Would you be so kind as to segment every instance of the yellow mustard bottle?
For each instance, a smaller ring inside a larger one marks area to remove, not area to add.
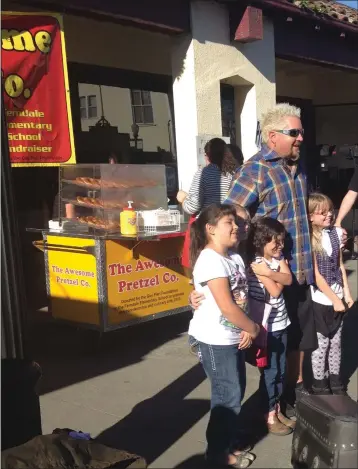
[[[132,208],[133,201],[128,201],[128,207],[124,208],[122,212],[120,214],[120,225],[121,233],[124,235],[133,235],[137,234],[136,213],[133,207]]]

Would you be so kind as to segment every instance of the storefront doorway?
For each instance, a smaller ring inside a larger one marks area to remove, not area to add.
[[[305,138],[303,152],[303,156],[307,169],[311,189],[322,191],[332,198],[334,204],[338,208],[347,190],[349,182],[354,170],[354,160],[349,154],[350,148],[354,147],[357,139],[358,115],[358,74],[353,70],[331,67],[305,62],[294,61],[276,58],[276,80],[277,102],[286,101],[301,108],[303,125],[305,129]]]

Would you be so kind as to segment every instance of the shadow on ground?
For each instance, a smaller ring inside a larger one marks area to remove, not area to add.
[[[259,391],[257,391],[244,402],[239,417],[238,428],[239,432],[238,436],[238,440],[242,446],[252,445],[253,449],[253,453],[255,454],[255,445],[268,435],[267,428],[262,417],[260,417],[259,409],[261,408]],[[192,456],[175,466],[175,468],[186,469],[200,469],[208,466],[205,460],[204,454],[197,454]]]
[[[125,448],[130,452],[141,455],[151,464],[195,425],[209,410],[209,400],[184,399],[190,392],[202,383],[205,377],[200,364],[197,364],[152,398],[143,401],[134,408],[131,413],[117,423],[100,434],[97,439],[106,445],[117,448]],[[238,424],[239,438],[240,443],[245,446],[249,444],[254,446],[267,435],[267,429],[262,418],[260,419],[258,412],[259,407],[259,394],[257,390],[243,405]],[[196,455],[181,463],[175,467],[194,468],[205,466],[204,455]]]
[[[174,469],[203,469],[208,467],[203,454],[198,454],[193,456],[192,456],[180,463],[180,464],[176,465]]]
[[[134,364],[144,360],[146,355],[168,342],[185,333],[192,313],[188,312],[137,325],[133,327],[122,329],[104,334],[99,343],[99,332],[89,330],[77,329],[72,325],[57,323],[37,321],[31,325],[29,348],[33,359],[39,363],[42,369],[43,376],[39,384],[39,394],[41,395]]]
[[[125,448],[129,452],[141,455],[151,464],[195,425],[209,410],[209,401],[204,399],[184,399],[190,393],[206,379],[200,363],[198,363],[161,391],[151,398],[143,401],[133,408],[132,412],[117,423],[100,434],[97,439],[106,445],[116,448]]]

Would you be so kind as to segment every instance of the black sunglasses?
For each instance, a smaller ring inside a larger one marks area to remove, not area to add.
[[[304,129],[285,129],[281,130],[276,130],[276,132],[281,133],[285,135],[287,135],[293,138],[297,138],[298,136],[299,135],[304,136]]]

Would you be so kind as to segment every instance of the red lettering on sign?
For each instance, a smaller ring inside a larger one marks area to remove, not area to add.
[[[117,276],[132,273],[132,265],[130,264],[126,264],[114,263],[116,264],[112,264],[108,265],[109,273],[110,276]]]
[[[145,270],[143,264],[141,260],[138,260],[136,265],[135,272],[141,271]]]
[[[165,272],[163,276],[163,282],[167,284],[168,283],[174,283],[178,281],[179,281],[179,279],[176,275],[169,272]]]
[[[159,286],[160,282],[159,281],[159,276],[158,274],[151,278],[145,278],[134,281],[128,281],[122,280],[117,282],[118,290],[119,293],[127,292],[140,289],[152,287]]]

